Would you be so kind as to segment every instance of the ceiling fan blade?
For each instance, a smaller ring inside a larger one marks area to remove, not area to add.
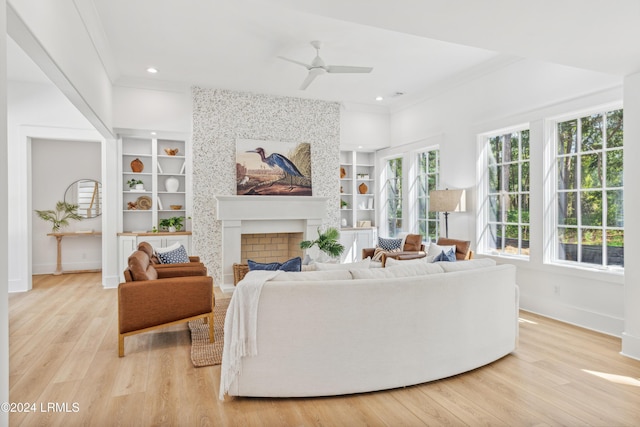
[[[327,72],[332,73],[370,73],[373,69],[372,67],[368,67],[346,66],[339,66],[331,65],[326,67]]]
[[[308,69],[308,70],[311,69],[311,65],[295,60],[280,56],[278,56],[278,58],[292,63],[300,65]]]
[[[318,73],[316,73],[310,72],[306,78],[303,82],[299,89],[301,90],[305,90],[318,75]]]

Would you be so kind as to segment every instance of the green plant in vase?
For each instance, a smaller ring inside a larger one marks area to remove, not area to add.
[[[165,218],[159,221],[159,227],[166,229],[171,232],[174,231],[180,231],[184,225],[183,226],[184,217],[172,217],[168,218]]]
[[[331,258],[337,258],[342,254],[345,248],[338,240],[340,236],[339,232],[336,228],[330,227],[323,232],[322,233],[318,227],[318,238],[315,240],[305,240],[300,243],[300,248],[305,250],[317,246],[319,250],[327,255]]]
[[[130,189],[140,189],[140,190],[144,188],[143,185],[143,181],[141,180],[131,179],[127,181],[127,183]]]
[[[69,204],[63,201],[57,201],[55,210],[35,210],[35,211],[39,218],[52,223],[52,232],[59,232],[60,228],[65,227],[69,225],[69,220],[81,220],[84,218],[77,213],[78,206],[74,204]]]

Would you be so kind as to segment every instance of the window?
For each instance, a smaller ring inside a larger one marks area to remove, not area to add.
[[[529,129],[504,133],[488,138],[487,162],[488,170],[488,182],[486,206],[488,210],[485,234],[487,238],[484,242],[489,253],[525,256],[529,256],[529,235],[530,229],[529,216],[530,198],[529,173],[530,169],[529,142]]]
[[[402,230],[402,158],[393,158],[386,161],[386,179],[385,183],[386,195],[386,212],[387,232],[389,237],[396,237]]]
[[[619,109],[556,123],[556,211],[555,219],[557,243],[554,260],[562,262],[570,262],[607,267],[624,265],[623,243],[624,239],[623,188],[623,109]]]
[[[418,153],[417,158],[418,165],[417,172],[417,210],[418,232],[422,237],[423,241],[436,241],[439,234],[439,223],[438,212],[429,212],[429,192],[437,189],[439,184],[439,149],[424,152]]]

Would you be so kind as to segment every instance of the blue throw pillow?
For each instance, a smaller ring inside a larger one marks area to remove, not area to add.
[[[190,261],[188,255],[184,246],[180,245],[179,247],[173,250],[167,252],[159,253],[161,252],[156,253],[158,258],[162,264],[185,263],[189,263]]]
[[[255,270],[265,270],[272,271],[279,270],[293,272],[297,272],[301,271],[302,261],[300,257],[296,257],[281,263],[277,262],[267,263],[261,263],[250,260],[247,261],[248,265],[250,271]]]
[[[279,269],[280,263],[276,262],[270,263],[261,263],[250,260],[248,260],[247,262],[250,271],[255,270],[263,270],[274,271]]]
[[[449,262],[455,262],[456,260],[455,252],[454,252],[453,248],[452,248],[447,251],[443,251],[434,258],[434,262],[440,261]]]
[[[301,270],[302,261],[300,257],[295,257],[282,263],[278,269],[281,270],[291,272],[300,272]]]
[[[378,247],[379,247],[386,251],[390,251],[400,249],[401,251],[401,247],[403,239],[401,238],[385,238],[379,237],[378,240]]]

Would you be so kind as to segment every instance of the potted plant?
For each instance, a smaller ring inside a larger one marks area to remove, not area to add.
[[[329,227],[322,233],[318,227],[318,238],[312,241],[310,240],[303,241],[299,244],[301,249],[309,249],[316,245],[319,250],[327,255],[331,258],[337,258],[343,253],[344,247],[338,240],[340,235],[338,229],[331,227]]]
[[[127,181],[128,186],[129,184],[130,189],[143,190],[144,190],[144,185],[142,180],[131,179]]]
[[[342,209],[347,209],[348,207],[348,203],[346,201],[341,199],[340,201],[340,205]]]
[[[183,223],[184,217],[169,217],[171,218],[166,218],[162,219],[159,223],[159,226],[166,229],[170,232],[173,232],[181,230],[183,226]]]
[[[36,214],[42,219],[46,221],[50,221],[52,224],[52,232],[59,232],[60,228],[69,225],[69,220],[81,220],[84,218],[77,213],[78,206],[74,204],[69,204],[63,201],[58,201],[55,210],[35,210]]]

